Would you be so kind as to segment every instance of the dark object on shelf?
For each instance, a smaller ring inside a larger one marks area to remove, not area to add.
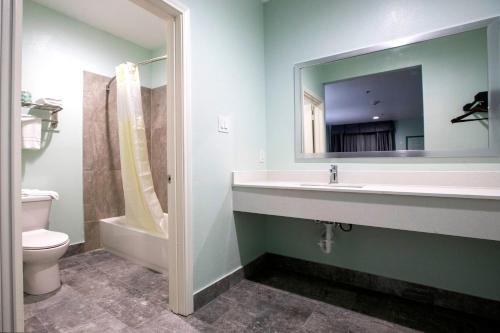
[[[486,120],[489,118],[487,117],[468,119],[464,119],[473,114],[480,113],[488,113],[488,91],[484,91],[476,94],[474,98],[474,102],[464,105],[463,108],[464,114],[455,118],[451,119],[451,123],[467,122],[474,121]]]

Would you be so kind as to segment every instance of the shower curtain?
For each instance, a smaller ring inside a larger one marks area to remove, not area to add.
[[[142,109],[141,88],[138,67],[132,63],[119,64],[116,70],[118,124],[120,151],[121,170],[124,194],[125,208],[125,219],[127,224],[156,234],[167,235],[167,222],[154,189],[151,170],[149,162],[145,128]]]

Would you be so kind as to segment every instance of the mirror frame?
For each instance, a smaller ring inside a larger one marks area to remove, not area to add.
[[[328,159],[341,158],[374,157],[474,157],[500,157],[500,16],[490,18],[461,25],[402,38],[363,48],[296,64],[294,68],[294,85],[295,127],[295,162],[328,162]],[[339,60],[425,41],[482,28],[487,28],[488,64],[489,126],[489,147],[484,149],[455,150],[445,151],[411,150],[351,152],[302,153],[302,110],[303,100],[302,77],[302,68],[325,64]]]

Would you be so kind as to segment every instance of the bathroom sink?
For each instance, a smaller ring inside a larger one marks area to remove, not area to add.
[[[331,184],[327,183],[323,184],[319,183],[307,183],[303,184],[300,184],[300,186],[309,187],[320,187],[339,188],[362,188],[365,186],[363,185],[343,184],[339,183],[335,183]]]

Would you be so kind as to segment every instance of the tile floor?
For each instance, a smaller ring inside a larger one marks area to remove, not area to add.
[[[443,311],[398,299],[337,286],[327,289],[321,286],[321,281],[311,281],[302,277],[277,272],[260,277],[255,281],[244,280],[187,318],[174,315],[168,311],[168,280],[166,276],[141,267],[103,250],[90,252],[62,259],[61,264],[62,287],[51,295],[42,297],[25,296],[25,332],[226,332],[414,332],[413,328],[424,331],[479,332],[493,324],[476,318],[465,317],[449,311]],[[310,294],[310,290],[317,290],[317,294],[304,297],[299,295]],[[318,284],[320,288],[310,288],[311,282]]]

